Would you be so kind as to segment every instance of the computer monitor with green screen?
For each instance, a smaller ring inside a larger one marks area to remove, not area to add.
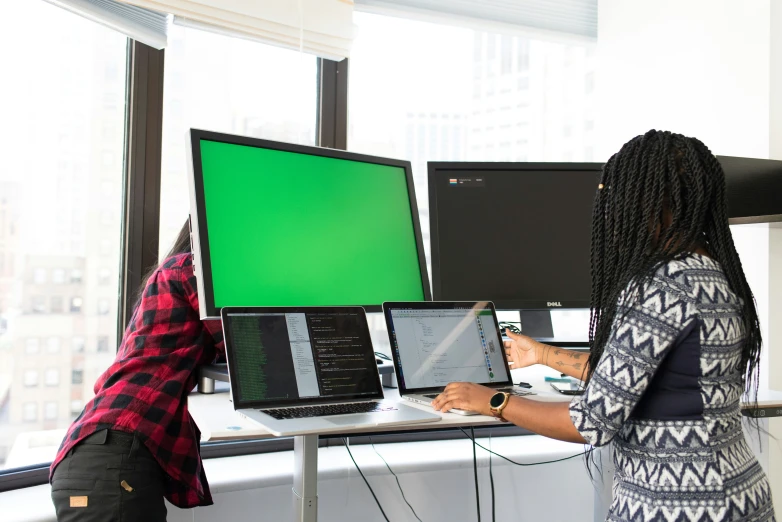
[[[422,301],[431,299],[410,163],[316,147],[302,146],[191,129],[189,138],[190,154],[191,236],[201,318],[217,318],[223,306],[326,306],[357,305],[379,312],[384,301]]]

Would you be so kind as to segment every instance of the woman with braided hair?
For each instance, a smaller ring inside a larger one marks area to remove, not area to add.
[[[515,368],[541,363],[587,381],[586,391],[569,404],[537,402],[518,397],[495,397],[495,391],[472,383],[451,383],[433,404],[441,411],[457,408],[493,414],[544,436],[598,447],[613,442],[616,474],[608,521],[774,522],[775,518],[769,483],[742,434],[740,399],[756,400],[761,338],[756,308],[728,227],[724,172],[707,147],[696,139],[654,129],[629,141],[605,165],[595,199],[592,224],[592,287],[589,355],[549,346],[510,332],[506,350]]]

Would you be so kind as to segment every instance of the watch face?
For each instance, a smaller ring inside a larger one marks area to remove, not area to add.
[[[490,406],[494,408],[499,408],[497,407],[501,406],[505,399],[505,395],[502,392],[494,394],[490,400]]]

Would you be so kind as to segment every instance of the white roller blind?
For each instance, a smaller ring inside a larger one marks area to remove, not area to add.
[[[112,0],[44,0],[50,3],[113,29],[147,45],[159,49],[165,48],[167,39],[167,14],[146,9]]]
[[[177,23],[233,36],[238,36],[293,49],[299,49],[322,57],[339,60],[348,56],[354,30],[352,20],[353,0],[121,0],[126,3],[152,10],[173,14]]]
[[[357,9],[370,11],[377,9],[387,12],[396,12],[401,15],[406,14],[413,18],[421,17],[431,21],[442,16],[457,18],[463,21],[482,21],[596,39],[597,35],[597,18],[598,0],[355,0]]]

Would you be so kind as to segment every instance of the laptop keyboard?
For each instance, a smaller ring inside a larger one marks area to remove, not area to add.
[[[531,395],[535,395],[535,392],[518,388],[500,388],[496,390],[499,392],[506,392],[511,394],[515,396],[522,397]],[[435,398],[440,394],[426,394],[422,396],[433,399]]]
[[[308,406],[304,407],[288,408],[262,409],[260,411],[279,420],[318,417],[348,414],[381,412],[397,410],[396,407],[389,405],[383,405],[377,402],[362,402],[360,403]]]

